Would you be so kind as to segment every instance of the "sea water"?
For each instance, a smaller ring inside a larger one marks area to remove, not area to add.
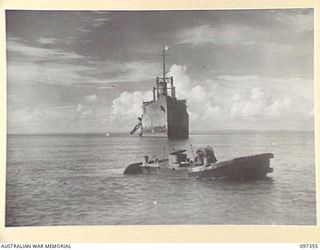
[[[253,224],[264,225],[316,225],[315,171],[314,134],[306,132],[216,132],[214,133],[191,134],[188,140],[169,140],[165,138],[139,137],[111,133],[107,136],[103,134],[61,135],[8,135],[7,142],[6,196],[5,221],[6,226],[92,225],[159,225],[176,224],[249,225]],[[123,171],[130,163],[142,161],[144,154],[160,158],[167,157],[168,152],[177,149],[187,149],[190,157],[197,147],[211,145],[218,160],[226,160],[236,157],[269,152],[275,154],[270,164],[275,171],[262,180],[240,181],[194,179],[172,175],[123,175]]]

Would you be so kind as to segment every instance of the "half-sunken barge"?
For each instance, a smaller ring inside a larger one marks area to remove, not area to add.
[[[146,135],[151,136],[160,136],[167,137],[170,139],[187,139],[189,136],[189,116],[187,111],[186,100],[179,100],[176,96],[176,90],[174,84],[173,77],[168,77],[167,74],[165,61],[167,48],[165,47],[162,54],[163,60],[163,72],[162,77],[156,77],[156,85],[153,89],[153,100],[144,102],[142,106],[143,111],[142,118],[136,126],[130,133],[131,135],[140,128],[140,136]]]
[[[131,174],[167,174],[171,175],[176,174],[190,177],[216,179],[222,178],[242,180],[251,179],[257,179],[265,177],[269,173],[273,172],[273,168],[270,168],[270,159],[274,157],[272,153],[266,153],[242,157],[236,158],[230,160],[218,162],[211,147],[208,146],[204,148],[200,148],[196,151],[196,155],[194,159],[187,158],[186,150],[180,150],[170,153],[168,159],[155,159],[149,160],[148,156],[143,157],[145,161],[131,164],[125,169],[124,174],[128,175]]]

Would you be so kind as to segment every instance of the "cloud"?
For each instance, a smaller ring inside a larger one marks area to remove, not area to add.
[[[7,51],[8,59],[7,63],[8,81],[9,83],[29,85],[42,84],[56,84],[69,86],[73,84],[78,84],[86,80],[83,75],[83,72],[91,71],[93,67],[82,64],[81,63],[84,57],[74,52],[58,48],[44,48],[33,45],[29,45],[26,41],[12,37],[8,37],[7,44]]]
[[[137,117],[140,117],[142,114],[142,101],[150,101],[152,97],[152,92],[150,91],[143,92],[139,91],[129,92],[126,91],[121,93],[118,97],[113,100],[110,113],[109,112],[108,118],[105,119],[105,125],[109,127],[109,129],[113,129],[118,130],[125,129],[129,131],[134,126],[137,121]]]
[[[83,27],[79,27],[77,30],[81,32],[83,32],[88,33],[93,31],[88,29],[87,29]]]
[[[231,117],[242,117],[259,116],[264,115],[264,110],[267,106],[267,103],[265,99],[265,94],[260,89],[256,88],[255,88],[251,90],[250,96],[247,97],[242,95],[237,94],[233,96],[232,101],[233,99],[233,104],[231,108],[230,113]]]
[[[59,42],[59,40],[55,38],[44,38],[42,37],[37,40],[37,41],[42,44],[57,44],[55,43]]]
[[[220,44],[227,44],[248,45],[252,45],[258,39],[261,34],[258,30],[253,30],[250,26],[242,25],[234,25],[224,24],[219,26],[203,25],[194,27],[186,29],[180,32],[177,37],[178,44],[189,44],[193,46],[202,46],[210,43],[219,45]]]
[[[111,86],[103,86],[97,88],[99,89],[103,89],[101,90],[107,89],[111,89],[116,87],[113,85]]]
[[[308,32],[313,31],[314,27],[314,22],[313,9],[300,9],[298,10],[289,12],[287,11],[278,11],[273,14],[274,18],[279,21],[290,27],[294,27],[294,32]]]
[[[94,118],[95,114],[92,108],[94,108],[84,104],[78,104],[76,108],[75,113],[73,113],[73,116],[72,123],[76,122],[80,120],[88,120],[88,121],[93,118]]]
[[[85,101],[88,103],[95,103],[98,99],[98,97],[94,94],[90,95],[85,96]]]
[[[176,90],[179,97],[187,99],[188,110],[190,115],[190,127],[194,129],[219,129],[223,128],[238,129],[238,124],[243,129],[247,128],[256,129],[284,129],[288,128],[301,129],[312,129],[313,125],[312,108],[313,110],[313,81],[308,79],[296,78],[285,79],[277,78],[272,78],[257,76],[219,76],[212,79],[203,80],[200,84],[189,77],[186,66],[173,65],[170,72],[173,77],[176,84]],[[277,121],[276,125],[272,124]]]
[[[82,74],[83,70],[89,70],[90,68],[85,66],[66,63],[57,63],[53,62],[43,63],[39,64],[26,61],[26,62],[9,61],[8,64],[8,79],[9,83],[28,85],[32,85],[37,84],[46,85],[50,84],[54,85],[73,86],[79,86],[79,83],[86,82],[85,78]]]
[[[97,103],[99,99],[97,95],[95,94],[84,95],[84,102],[78,104],[76,108],[75,116],[74,120],[78,120],[80,119],[89,121],[97,118],[97,114],[99,117],[99,113],[101,113],[101,108]]]
[[[204,24],[184,29],[178,32],[176,36],[177,44],[187,44],[195,47],[197,46],[214,45],[219,46],[223,45],[244,46],[249,46],[261,43],[274,44],[292,44],[300,45],[306,41],[310,42],[314,28],[314,23],[313,10],[309,9],[304,9],[293,10],[268,10],[259,17],[253,11],[251,14],[240,16],[237,15],[231,16],[227,22],[215,22],[213,25],[208,22]],[[247,19],[250,15],[253,19]],[[257,20],[257,24],[252,22],[255,22],[253,20]],[[269,19],[265,19],[267,15]]]
[[[173,76],[176,89],[177,97],[187,100],[188,110],[190,117],[190,122],[194,125],[203,123],[204,124],[208,123],[207,120],[210,119],[213,121],[217,119],[223,119],[223,108],[215,102],[214,98],[215,92],[213,89],[217,86],[211,82],[206,85],[193,82],[191,78],[187,75],[187,68],[188,67],[174,64],[170,69],[170,73],[172,77]]]
[[[8,37],[7,43],[8,57],[8,81],[17,84],[31,85],[36,84],[46,84],[79,87],[95,87],[98,89],[111,89],[115,87],[112,83],[138,82],[150,80],[159,72],[159,64],[142,60],[138,61],[121,62],[107,61],[102,62],[90,60],[90,64],[83,55],[55,47],[51,48],[44,48],[29,44],[25,41],[14,37]],[[42,38],[42,42],[50,42],[46,40]]]
[[[16,110],[9,106],[8,119],[8,134],[15,133],[81,133],[103,131],[105,130],[105,126],[102,122],[105,117],[106,108],[90,107],[82,104],[75,105],[58,106],[40,105],[33,107],[23,107]]]
[[[190,96],[190,91],[192,87],[192,83],[190,78],[187,74],[187,67],[185,66],[177,65],[175,64],[171,66],[170,71],[170,75],[174,77],[174,84],[176,88],[176,93],[177,97],[181,98],[185,98]]]
[[[111,19],[109,18],[98,18],[94,20],[93,25],[95,27],[99,27],[104,25],[106,21],[107,22]]]
[[[7,68],[8,76],[8,80],[10,83],[27,85],[42,84],[60,85],[78,87],[99,87],[103,84],[104,85],[108,82],[97,77],[101,72],[103,70],[98,68],[97,64],[88,64],[85,57],[72,51],[68,51],[60,48],[44,48],[30,45],[25,41],[13,37],[9,37],[7,42],[8,58]]]
[[[45,60],[43,59],[48,60],[49,59],[50,61],[57,60],[70,60],[81,59],[84,57],[76,53],[56,48],[44,48],[32,46],[26,44],[11,38],[8,38],[7,43],[7,49],[9,53],[13,52],[18,54],[18,56],[27,57],[29,61],[33,60],[34,61]]]
[[[95,27],[100,27],[104,25],[106,23],[102,22],[96,22],[92,25]]]
[[[95,13],[100,15],[104,15],[110,13],[110,11],[103,11],[105,10],[101,11],[100,10],[98,11],[92,11]]]
[[[78,104],[76,108],[76,112],[78,113],[82,111],[82,105],[80,104]]]
[[[115,98],[112,103],[112,110],[111,114],[112,120],[116,121],[117,119],[118,121],[125,120],[130,120],[139,116],[141,116],[142,112],[142,102],[147,100],[151,100],[152,96],[152,92],[150,91],[143,92],[139,91],[129,92],[126,91],[121,93],[119,97]]]
[[[90,117],[93,113],[91,109],[88,109],[84,111],[81,113],[81,118],[85,119]]]
[[[293,108],[293,105],[292,100],[289,96],[285,96],[282,100],[274,100],[272,104],[265,108],[265,114],[269,116],[277,116],[279,117],[285,113],[289,112],[290,113],[294,112],[298,109]],[[307,111],[306,114],[308,113]]]
[[[89,73],[96,76],[98,74],[103,76],[103,80],[96,80],[97,82],[106,83],[129,82],[139,82],[143,81],[150,80],[160,71],[158,63],[150,62],[141,60],[141,61],[118,62],[110,61],[101,62],[97,67],[100,67],[96,70]]]
[[[66,132],[72,122],[75,110],[74,111],[74,106],[48,106],[40,105],[35,107],[24,107],[17,109],[10,109],[10,112],[8,112],[8,133],[43,133],[62,132]]]
[[[93,21],[97,22],[105,22],[110,21],[110,18],[98,18]]]
[[[186,99],[190,120],[190,127],[194,130],[199,129],[203,130],[226,129],[301,129],[312,129],[313,123],[312,111],[313,107],[312,90],[313,88],[312,81],[301,79],[278,79],[266,78],[259,76],[221,76],[214,79],[208,79],[199,83],[190,78],[186,66],[178,65],[174,64],[171,68],[169,73],[173,76],[178,98]],[[134,91],[136,92],[123,92],[118,97],[113,100],[111,116],[111,121],[117,124],[134,123],[137,117],[141,115],[142,111],[141,107],[143,100],[152,100],[151,91],[147,92]],[[306,89],[301,93],[300,89]]]
[[[77,29],[78,31],[86,33],[90,32],[94,32],[95,29],[100,27],[104,25],[105,23],[110,21],[110,17],[106,17],[104,16],[108,13],[107,12],[101,13],[96,12],[94,13],[99,15],[94,15],[90,16],[86,15],[82,17],[82,21],[86,24],[79,27]],[[103,15],[103,16],[101,15],[102,13]]]

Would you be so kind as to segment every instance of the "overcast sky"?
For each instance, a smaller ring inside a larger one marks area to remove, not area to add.
[[[177,87],[178,97],[186,98],[190,117],[190,130],[221,130],[225,129],[264,130],[313,130],[314,113],[313,102],[313,9],[286,9],[280,10],[161,11],[110,11],[6,11],[8,102],[8,133],[65,133],[119,131],[128,131],[135,125],[137,118],[141,113],[141,102],[151,99],[151,90],[155,82],[155,77],[161,74],[161,51],[163,44],[169,47],[168,67]]]

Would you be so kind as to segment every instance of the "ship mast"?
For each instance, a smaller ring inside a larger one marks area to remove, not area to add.
[[[168,96],[168,90],[171,90],[171,97],[175,98],[175,88],[173,85],[173,77],[168,77],[165,75],[169,72],[166,71],[166,56],[169,56],[165,53],[168,49],[168,47],[167,46],[163,46],[162,57],[162,69],[163,67],[162,77],[157,77],[156,80],[156,87],[153,88],[153,100],[155,101],[161,96]],[[169,83],[171,85],[168,87]]]
[[[162,54],[163,58],[163,81],[165,81],[166,76],[166,72],[165,61],[166,51],[168,48],[169,47],[165,46],[163,48],[163,56]]]

